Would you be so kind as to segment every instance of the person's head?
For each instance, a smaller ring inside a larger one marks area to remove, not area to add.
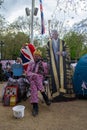
[[[39,50],[35,50],[33,54],[34,60],[37,62],[41,60],[42,58],[42,52]]]
[[[22,63],[22,61],[20,57],[17,57],[16,62],[17,63]]]
[[[24,47],[28,46],[28,43],[24,43],[22,46],[22,48],[26,48]]]
[[[58,39],[58,34],[57,30],[52,30],[51,33],[51,37],[56,40]]]

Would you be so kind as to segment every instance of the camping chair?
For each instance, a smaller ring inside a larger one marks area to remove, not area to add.
[[[50,89],[50,75],[46,75],[46,77],[43,82],[43,83],[45,90],[46,93],[49,98],[51,98]]]
[[[50,92],[50,75],[46,75],[46,76],[43,82],[44,88],[45,89],[45,92],[48,97],[51,100],[51,92]],[[45,102],[44,99],[42,98],[42,96],[39,97],[39,100],[41,101],[41,103],[44,103]],[[40,95],[41,95],[41,94]]]
[[[23,68],[22,64],[18,64],[14,63],[12,66],[13,78],[18,78],[22,76],[23,72]]]

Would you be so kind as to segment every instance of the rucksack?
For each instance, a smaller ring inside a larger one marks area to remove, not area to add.
[[[16,105],[18,98],[17,100],[18,96],[18,86],[7,86],[6,85],[4,94],[3,99],[3,105],[6,106],[12,106]]]

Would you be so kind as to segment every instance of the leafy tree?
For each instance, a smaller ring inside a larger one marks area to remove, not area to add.
[[[0,35],[2,35],[6,30],[7,24],[5,19],[1,14],[0,17]]]
[[[68,45],[70,49],[71,59],[77,60],[82,56],[84,48],[85,37],[86,36],[75,32],[71,32],[67,33],[64,37],[64,39]]]
[[[26,32],[24,33],[29,32],[29,24],[28,26],[29,23],[28,22],[30,22],[30,20],[27,22],[27,20],[22,16],[20,16],[16,19],[18,20],[16,20],[12,23],[9,25],[8,29],[11,33],[12,32],[14,31],[15,33],[20,32]]]
[[[30,17],[26,19],[25,17],[21,16],[20,16],[16,19],[18,20],[16,20],[12,23],[9,25],[8,29],[11,33],[12,32],[14,31],[15,33],[19,32],[23,32],[29,35],[30,38],[31,23],[31,18]],[[34,20],[33,29],[34,27],[34,32],[38,32],[36,31],[40,30],[40,25],[38,21],[38,20],[37,16]]]
[[[46,55],[46,51],[47,53],[46,48],[45,46],[42,47],[38,47],[37,49],[41,50],[43,59],[46,60],[47,60]]]
[[[4,44],[5,42],[3,49],[3,55],[4,59],[16,59],[16,57],[20,55],[20,50],[23,44],[27,42],[28,42],[28,36],[25,34],[21,32],[16,33],[18,34],[14,33],[10,33],[6,34],[3,38],[4,40]]]

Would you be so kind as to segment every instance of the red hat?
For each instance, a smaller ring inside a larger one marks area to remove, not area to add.
[[[28,46],[32,54],[33,56],[33,54],[36,49],[34,45],[30,43],[29,42]]]

